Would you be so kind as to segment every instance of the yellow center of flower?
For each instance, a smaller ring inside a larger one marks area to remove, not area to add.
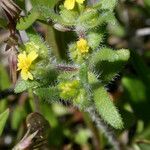
[[[24,52],[19,54],[18,57],[18,65],[17,63],[18,69],[17,69],[18,71],[21,70],[21,77],[25,80],[29,79],[33,80],[33,76],[30,72],[30,70],[29,72],[32,63],[38,56],[38,54],[34,51],[32,51],[27,55],[25,51]]]
[[[77,49],[80,54],[85,54],[89,52],[89,48],[88,43],[85,39],[81,38],[81,40],[80,38],[78,42],[77,40]]]
[[[82,3],[86,0],[65,0],[64,5],[65,8],[69,10],[72,10],[75,6],[75,2],[79,3],[80,4],[84,4]]]

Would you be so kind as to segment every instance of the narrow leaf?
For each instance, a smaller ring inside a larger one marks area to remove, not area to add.
[[[94,91],[94,99],[96,107],[99,113],[104,120],[105,121],[113,127],[117,129],[121,129],[123,126],[122,118],[121,117],[118,111],[112,101],[110,97],[104,88],[105,87],[101,87],[95,90]]]
[[[39,14],[37,10],[33,9],[28,16],[24,17],[25,18],[20,18],[19,22],[17,23],[17,27],[15,27],[19,30],[25,30],[31,26],[32,26],[33,23],[38,19],[40,14]]]
[[[9,115],[9,109],[7,109],[7,110],[0,114],[0,136],[2,134],[3,130]]]

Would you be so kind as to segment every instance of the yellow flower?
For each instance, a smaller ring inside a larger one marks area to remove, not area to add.
[[[81,40],[80,38],[78,42],[77,40],[77,49],[80,54],[85,54],[89,52],[89,48],[88,43],[85,39],[81,38]]]
[[[64,5],[65,8],[69,10],[72,10],[75,6],[75,2],[79,3],[80,4],[84,4],[82,3],[86,0],[65,0]]]
[[[18,55],[18,65],[17,63],[18,69],[17,68],[18,71],[21,70],[21,77],[25,80],[29,79],[33,80],[33,76],[30,72],[30,70],[29,72],[32,63],[38,56],[38,54],[34,51],[32,51],[27,55],[25,51],[24,52]]]

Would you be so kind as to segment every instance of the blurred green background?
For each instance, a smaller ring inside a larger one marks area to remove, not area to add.
[[[116,17],[115,23],[108,24],[104,27],[105,39],[101,44],[105,44],[115,49],[125,48],[129,49],[131,53],[131,57],[128,63],[120,73],[106,86],[118,108],[123,118],[125,124],[123,130],[115,131],[119,142],[123,150],[150,150],[150,0],[119,0],[114,12]],[[44,129],[48,132],[47,142],[42,149],[59,150],[108,150],[112,148],[104,136],[102,132],[98,130],[96,126],[87,115],[72,107],[68,103],[60,104],[56,103],[52,104],[48,104],[39,100],[40,104],[38,109],[51,126]],[[4,129],[3,133],[0,137],[0,150],[12,149],[27,131],[26,124],[26,117],[34,110],[35,106],[33,95],[24,93],[16,95],[11,90],[13,87],[12,80],[10,76],[10,67],[9,60],[13,53],[9,50],[6,51],[6,40],[0,40],[0,114],[8,108],[10,109],[10,114]],[[67,44],[77,37],[72,32],[59,32],[47,25],[40,23],[33,24],[41,36],[42,35],[44,39],[55,51],[53,52],[56,57],[61,60],[68,60],[67,53]],[[5,22],[0,18],[0,39],[3,39],[8,34],[7,30],[2,27]],[[28,5],[25,6],[23,0],[16,0],[16,3],[22,8],[28,9]]]

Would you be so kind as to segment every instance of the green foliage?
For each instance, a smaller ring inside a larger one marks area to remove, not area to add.
[[[19,30],[25,30],[31,26],[39,17],[40,16],[39,12],[32,10],[28,16],[26,17],[20,18],[19,22],[17,24],[16,28]]]
[[[72,100],[73,104],[78,106],[79,105],[81,109],[88,107],[95,104],[98,111],[100,115],[104,120],[115,128],[120,129],[123,125],[122,120],[118,112],[113,103],[110,99],[107,93],[102,86],[104,82],[107,83],[113,79],[116,74],[120,71],[122,67],[128,60],[130,55],[129,51],[125,49],[117,50],[113,50],[109,48],[100,48],[100,45],[103,40],[104,35],[104,31],[98,29],[107,23],[112,23],[116,18],[114,17],[113,10],[117,0],[115,0],[106,5],[106,1],[101,1],[94,6],[87,9],[81,6],[76,7],[72,10],[69,10],[64,7],[62,3],[59,8],[59,13],[54,10],[54,6],[57,2],[46,0],[42,1],[32,1],[33,7],[25,19],[21,18],[17,25],[17,30],[23,30],[27,29],[26,31],[30,41],[26,43],[20,47],[20,51],[24,51],[30,52],[33,50],[37,52],[39,59],[36,63],[36,69],[32,72],[34,76],[34,81],[19,81],[16,86],[15,91],[17,93],[22,92],[31,88],[37,96],[49,102],[57,102],[61,98],[65,100]],[[46,22],[50,20],[55,24],[59,25],[61,28],[66,27],[70,30],[73,28],[79,38],[79,40],[69,45],[69,51],[70,57],[73,62],[72,68],[78,63],[78,68],[73,71],[67,70],[68,66],[64,64],[64,72],[57,70],[57,64],[59,67],[59,61],[54,62],[51,60],[51,56],[46,45],[32,28],[30,26],[37,20]],[[99,77],[102,83],[97,84],[97,74],[92,74],[93,70],[99,74],[102,72],[101,76]],[[95,83],[99,86],[98,89],[92,89],[93,84]]]
[[[132,51],[131,52],[131,61],[132,65],[136,71],[138,75],[145,83],[145,85],[146,83],[148,87],[150,83],[150,78],[149,73],[150,75],[150,70],[148,66],[146,65],[142,59],[136,52]]]
[[[19,61],[20,53],[22,56],[22,62],[18,66],[23,68],[17,72],[18,79],[15,86],[11,84],[7,71],[0,64],[0,97],[6,97],[0,101],[0,113],[10,106],[12,112],[7,126],[10,132],[15,134],[10,134],[13,140],[11,144],[16,142],[23,137],[26,124],[29,131],[29,127],[25,120],[29,113],[37,111],[47,120],[51,127],[50,133],[45,130],[49,135],[48,139],[43,138],[44,142],[39,140],[37,136],[31,142],[34,147],[39,146],[48,141],[49,149],[130,149],[144,150],[149,149],[150,137],[150,124],[149,117],[150,111],[149,107],[150,91],[149,44],[149,39],[146,32],[149,24],[149,12],[150,4],[149,0],[138,1],[128,0],[124,0],[120,2],[117,0],[85,0],[81,5],[78,0],[74,0],[76,6],[72,9],[67,9],[64,5],[65,0],[31,0],[32,7],[28,9],[28,4],[23,0],[17,0],[13,1],[21,8],[25,16],[15,16],[13,8],[14,4],[9,0],[0,2],[3,13],[8,11],[12,12],[11,17],[7,14],[0,19],[0,25],[3,37],[3,31],[7,30],[11,31],[11,39],[18,37],[18,42],[14,45],[7,39],[3,42],[7,45],[6,49],[12,47],[7,53],[11,61],[12,50],[16,52],[15,54],[19,55],[18,60],[9,63],[15,67]],[[0,134],[4,128],[9,112],[7,111],[0,115]],[[31,74],[34,79],[23,80],[23,73]],[[32,64],[33,55],[29,60],[28,55],[34,51],[38,55]],[[36,129],[40,132],[43,127],[40,123],[35,125],[33,120]],[[111,127],[115,128],[114,132],[119,138],[116,140]],[[26,33],[27,37],[22,36],[22,29]],[[15,94],[8,89],[15,88]],[[0,49],[5,52],[1,43]],[[4,56],[0,54],[0,59]],[[8,146],[9,150],[13,147]],[[117,2],[119,3],[115,10]],[[124,146],[119,148],[118,145]],[[4,61],[4,65],[8,64]],[[27,133],[30,135],[32,131]],[[4,7],[3,3],[7,4]]]
[[[15,110],[14,111],[13,113],[12,111],[12,119],[11,117],[12,121],[11,119],[11,125],[12,129],[17,130],[18,129],[20,125],[23,121],[26,115],[26,112],[23,106],[16,106]]]
[[[119,50],[116,51],[108,48],[103,48],[101,49],[95,53],[91,59],[91,61],[95,64],[101,61],[106,61],[110,62],[123,61],[125,62],[129,59],[130,55],[129,51],[125,49]]]
[[[48,88],[40,88],[35,90],[34,93],[42,99],[50,103],[59,101],[60,96],[59,95],[59,91],[57,87],[50,87]]]
[[[89,45],[93,50],[99,47],[99,46],[103,40],[103,36],[104,36],[102,33],[98,32],[90,31],[87,36],[88,41]]]
[[[94,53],[90,59],[91,64],[92,66],[98,74],[101,81],[105,84],[112,80],[117,74],[118,72],[122,70],[123,67],[129,58],[130,57],[130,53],[129,50],[124,49],[118,50],[116,51],[109,48],[103,48],[98,51]]]
[[[40,57],[45,58],[47,58],[49,54],[49,50],[47,46],[46,42],[44,43],[41,37],[31,28],[30,27],[27,31],[27,34],[31,42],[33,42],[38,48],[39,46],[38,51],[38,53]],[[25,47],[27,51],[29,48],[32,50],[32,46],[31,48],[29,44],[29,47]],[[28,46],[27,44],[26,46]]]
[[[149,122],[149,118],[147,114],[149,114],[149,109],[150,105],[148,100],[149,96],[149,92],[148,92],[145,84],[138,78],[134,76],[126,76],[128,77],[124,77],[122,80],[123,87],[125,88],[126,95],[129,100],[132,107],[135,113],[139,118],[143,119],[148,122]],[[144,107],[146,109],[141,109]]]
[[[0,136],[2,133],[4,128],[9,115],[9,109],[7,109],[7,110],[0,114]]]
[[[38,6],[46,6],[50,8],[55,6],[54,5],[59,1],[57,0],[31,0],[31,2],[33,6],[33,7]]]
[[[90,131],[87,129],[83,129],[81,130],[76,134],[75,139],[76,143],[80,144],[81,145],[85,145],[88,141],[88,139],[91,135]]]
[[[112,0],[111,3],[107,3],[107,0],[101,0],[100,2],[102,10],[103,9],[107,9],[111,11],[113,10],[118,0]]]
[[[3,90],[10,87],[10,80],[7,72],[3,66],[1,64],[0,66],[0,89]]]
[[[97,109],[100,114],[104,120],[112,126],[117,129],[121,129],[123,126],[122,118],[121,117],[118,111],[114,105],[111,98],[110,97],[106,91],[103,87],[99,87],[98,89],[94,90],[94,101]]]
[[[39,85],[39,83],[35,81],[29,81],[21,80],[17,82],[16,85],[15,89],[15,93],[20,93],[29,89],[33,89],[38,87]]]
[[[63,21],[65,22],[63,23],[66,23],[71,26],[75,25],[76,23],[77,18],[78,20],[78,11],[72,11],[65,9],[63,8],[65,7],[62,7],[60,12],[60,16],[61,16]]]

